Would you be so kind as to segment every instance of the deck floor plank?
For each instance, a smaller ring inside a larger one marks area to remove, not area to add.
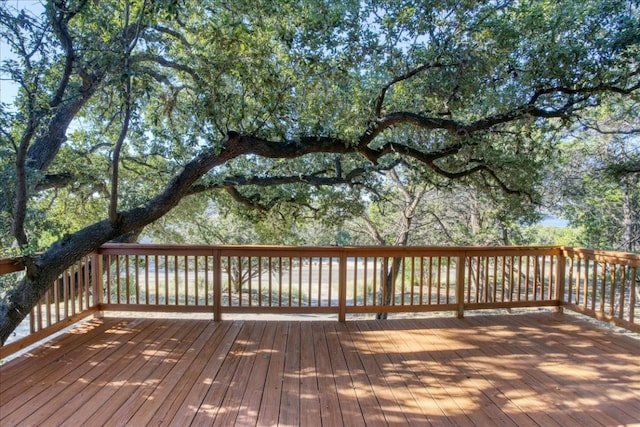
[[[255,341],[265,326],[255,322],[247,322],[241,330],[221,365],[216,371],[210,372],[205,382],[208,386],[205,395],[201,397],[199,405],[188,405],[192,408],[198,408],[195,414],[188,408],[184,411],[179,411],[173,421],[172,425],[180,426],[191,425],[211,425],[217,420],[218,414],[222,412],[220,419],[230,414],[237,415],[239,400],[242,396],[248,377],[247,368],[251,369],[248,360],[251,352],[255,350]]]
[[[493,356],[494,363],[489,363],[488,367],[483,369],[483,373],[491,378],[493,382],[497,382],[495,389],[496,394],[505,398],[510,406],[512,405],[520,411],[526,414],[535,422],[547,426],[557,426],[578,425],[576,420],[565,414],[558,414],[554,418],[548,415],[546,411],[554,405],[554,401],[548,397],[550,391],[548,387],[544,386],[545,394],[539,394],[539,390],[531,385],[530,372],[535,366],[535,360],[526,352],[519,352],[517,346],[512,340],[511,332],[499,331],[503,334],[500,348],[506,352],[503,360],[507,360],[506,366],[510,367],[505,371],[511,374],[507,381],[500,380],[504,370],[500,365],[496,366],[495,360],[500,358]],[[495,341],[491,334],[492,330],[481,325],[475,327],[471,316],[463,321],[463,327],[454,331],[458,345],[455,362],[452,364],[460,369],[464,378],[472,377],[471,373],[466,365],[469,361],[464,360],[465,355],[470,358],[468,354],[471,349],[483,349],[488,352]],[[444,339],[444,331],[448,330],[446,323],[436,319],[433,324],[441,331],[440,338],[445,342],[450,342],[450,339]],[[526,426],[528,420],[524,419],[522,423]],[[515,413],[511,410],[507,414]]]
[[[201,406],[219,371],[234,347],[244,325],[238,322],[229,322],[229,328],[224,328],[224,334],[217,334],[213,336],[207,347],[191,365],[185,367],[186,374],[180,381],[180,392],[172,396],[153,416],[146,425],[158,425],[169,424],[179,426],[189,425]]]
[[[249,356],[253,360],[247,360],[249,375],[238,408],[238,412],[236,417],[231,416],[221,420],[219,425],[224,426],[232,425],[231,419],[234,419],[234,424],[241,425],[251,425],[255,420],[260,411],[262,400],[264,398],[272,393],[279,393],[279,389],[274,390],[267,386],[267,379],[270,361],[274,348],[275,337],[277,328],[273,327],[266,327],[259,340],[256,340],[257,346]]]
[[[422,354],[424,350],[420,343],[420,338],[426,333],[432,333],[428,331],[416,331],[414,327],[410,322],[406,324],[402,321],[394,322],[394,333],[388,334],[389,344],[393,346],[397,359],[393,362],[404,367],[404,374],[411,383],[411,387],[420,399],[422,411],[429,420],[429,424],[433,426],[444,426],[471,425],[470,420],[465,415],[462,420],[454,414],[449,415],[447,407],[451,403],[442,399],[443,391],[430,371]]]
[[[229,322],[221,323],[205,322],[199,328],[200,333],[198,337],[182,356],[178,362],[174,364],[170,372],[150,391],[142,405],[135,412],[131,412],[131,417],[128,421],[130,425],[149,425],[156,414],[162,417],[168,413],[170,408],[165,402],[172,402],[181,401],[187,393],[191,385],[195,383],[198,376],[202,371],[207,356],[207,347],[224,335],[233,324]]]
[[[278,425],[280,403],[282,398],[287,345],[287,339],[289,324],[285,322],[278,322],[275,329],[275,334],[272,348],[267,350],[266,356],[268,356],[269,363],[264,388],[265,393],[261,393],[262,397],[258,411],[257,421],[257,425],[273,426]]]
[[[142,350],[131,352],[107,368],[114,373],[108,381],[93,381],[88,388],[97,389],[96,393],[92,396],[92,400],[103,403],[81,411],[75,411],[65,421],[63,425],[76,426],[90,424],[91,419],[99,419],[106,420],[111,419],[113,415],[139,387],[144,386],[147,381],[154,383],[154,372],[165,357],[171,357],[171,353],[178,344],[175,335],[183,330],[184,324],[176,322],[155,329],[150,341],[146,339],[142,344]],[[59,397],[66,399],[66,394]]]
[[[390,393],[394,396],[397,406],[394,410],[399,413],[395,417],[400,418],[400,413],[404,416],[405,420],[397,419],[405,425],[420,426],[428,425],[428,419],[423,412],[421,408],[422,404],[420,400],[416,395],[420,388],[412,387],[408,383],[408,378],[400,372],[403,364],[397,356],[397,352],[387,340],[388,338],[386,331],[382,328],[379,321],[372,322],[357,322],[358,326],[361,332],[368,337],[368,348],[378,366],[379,371],[385,378],[389,387]]]
[[[471,391],[465,383],[466,377],[453,363],[451,337],[448,336],[449,330],[443,329],[448,334],[438,334],[438,328],[430,328],[424,331],[417,330],[404,320],[400,324],[406,330],[402,335],[417,344],[421,356],[422,364],[426,369],[425,374],[430,376],[430,389],[437,395],[436,399],[439,404],[454,423],[461,426],[490,425],[490,418],[483,412],[477,410],[476,393]]]
[[[361,352],[358,347],[357,329],[354,329],[350,324],[335,324],[334,327],[338,333],[343,347],[343,352],[350,378],[351,384],[353,385],[360,409],[366,417],[367,425],[384,425],[386,421],[383,410],[376,393],[375,385],[367,371],[361,357]]]
[[[85,332],[92,331],[95,333],[113,328],[119,321],[116,319],[105,319],[105,321],[92,320],[74,327],[75,334],[62,334],[54,344],[50,341],[37,348],[39,357],[45,357],[56,362],[46,364],[42,364],[38,366],[33,366],[31,359],[32,352],[28,352],[19,360],[14,364],[17,374],[9,378],[4,378],[0,385],[0,392],[7,396],[12,393],[22,394],[25,389],[31,388],[31,384],[26,383],[25,380],[33,376],[39,370],[45,370],[49,372],[59,372],[59,369],[67,365],[64,356],[72,351],[79,348],[81,352],[87,351],[83,346],[88,340],[97,341],[96,337]],[[20,369],[20,366],[29,367],[29,371]],[[105,335],[103,340],[107,340],[109,336]]]
[[[513,425],[513,421],[503,413],[499,411],[486,410],[496,404],[487,398],[484,388],[477,381],[476,377],[461,360],[459,351],[468,351],[470,344],[458,340],[457,333],[447,329],[434,328],[424,340],[419,340],[423,346],[430,343],[438,349],[434,352],[429,348],[422,347],[422,351],[431,357],[433,364],[449,368],[439,372],[440,385],[453,396],[454,394],[459,406],[471,421],[476,425],[501,425],[506,426]],[[406,325],[407,331],[413,330],[410,325]]]
[[[68,361],[75,360],[79,357],[84,357],[97,352],[110,340],[110,334],[101,334],[101,340],[94,336],[85,334],[79,339],[80,343],[74,345],[73,338],[66,335],[60,337],[60,342],[49,342],[36,349],[39,358],[46,358],[51,363],[43,364],[32,364],[33,350],[22,356],[17,362],[14,376],[4,378],[0,385],[0,391],[7,402],[11,399],[17,398],[21,400],[27,398],[26,394],[38,391],[38,386],[43,388],[49,385],[48,381],[55,382],[76,369]],[[106,332],[117,327],[117,320],[99,325],[94,323],[97,327],[94,331]],[[96,340],[91,348],[87,348],[83,345],[92,338]],[[42,381],[35,387],[32,378],[37,378]]]
[[[116,405],[115,412],[113,408],[103,407],[93,415],[100,418],[108,416],[110,412],[113,418],[124,420],[136,413],[139,409],[149,401],[157,386],[163,383],[168,384],[175,383],[169,379],[166,378],[173,368],[179,365],[181,360],[188,352],[193,350],[198,345],[197,338],[202,335],[203,331],[202,325],[194,322],[183,322],[183,325],[178,332],[184,336],[177,336],[173,341],[176,346],[174,349],[163,354],[162,352],[156,352],[145,365],[145,371],[140,371],[135,375],[142,379],[135,390],[128,396],[127,400]]]
[[[311,422],[320,422],[321,416],[320,402],[319,398],[320,392],[318,385],[318,374],[316,366],[316,362],[312,322],[302,322],[300,330],[300,358],[299,377],[300,385],[299,394],[296,400],[299,400],[299,410],[300,416],[299,421],[299,425],[310,425]]]
[[[279,406],[278,425],[296,426],[300,424],[300,377],[301,355],[301,326],[300,322],[293,322],[288,325],[288,333],[286,339],[286,343],[284,367],[282,386],[281,399]]]
[[[84,391],[96,381],[104,380],[110,371],[112,365],[121,357],[125,357],[132,351],[139,351],[140,348],[127,348],[128,340],[137,336],[142,340],[151,335],[153,328],[137,327],[138,323],[132,322],[125,325],[118,324],[103,333],[101,328],[96,329],[96,342],[85,347],[76,347],[68,354],[58,354],[51,369],[37,369],[42,365],[41,360],[49,360],[50,353],[46,352],[44,358],[29,356],[30,360],[38,360],[40,363],[33,363],[35,370],[33,374],[24,378],[25,383],[31,385],[26,392],[10,401],[5,401],[5,393],[2,394],[2,411],[0,411],[0,424],[15,425],[23,418],[28,416],[33,424],[50,419],[53,410],[57,414],[65,411],[65,407],[70,407],[76,402],[81,402],[86,395],[88,400],[93,394]],[[30,372],[28,367],[18,363],[14,372],[23,375]],[[62,400],[61,393],[69,393],[63,405],[57,402]],[[57,365],[60,360],[64,361],[64,365]],[[97,348],[102,350],[94,353]],[[95,391],[100,390],[96,386]]]
[[[495,364],[498,355],[491,353],[495,341],[491,329],[480,326],[474,326],[473,320],[465,319],[469,324],[469,329],[458,336],[470,347],[455,349],[457,360],[456,365],[460,365],[471,383],[477,383],[477,387],[496,405],[505,407],[504,413],[518,426],[533,425],[537,424],[531,417],[532,411],[537,411],[536,418],[544,421],[545,425],[575,425],[575,420],[571,419],[556,418],[552,419],[544,414],[545,408],[551,407],[554,402],[545,396],[536,397],[536,392],[531,386],[531,381],[522,378],[527,376],[532,366],[527,363],[529,359],[525,353],[513,355],[517,348],[511,341],[513,337],[508,333],[499,330],[498,334],[502,334],[501,339],[508,343],[506,350],[505,359],[510,358],[511,362],[506,364],[510,369],[496,369]]]
[[[539,357],[546,359],[538,370],[528,372],[538,386],[547,386],[550,390],[550,397],[565,411],[567,405],[586,400],[598,399],[602,397],[602,387],[596,379],[606,373],[614,366],[623,368],[630,363],[640,364],[637,357],[631,362],[626,355],[617,352],[628,347],[614,345],[610,339],[603,340],[601,335],[592,337],[593,346],[585,346],[583,339],[580,345],[572,345],[568,342],[553,335],[546,340],[543,346],[537,346],[533,349]],[[640,404],[634,410],[633,406],[619,406],[615,400],[610,400],[587,411],[573,411],[573,417],[581,424],[599,423],[606,426],[618,424],[621,419],[625,419],[625,424],[640,420]],[[555,327],[569,331],[581,337],[585,336],[582,328],[566,323]],[[589,382],[589,386],[575,387],[576,381],[581,384]],[[615,398],[619,393],[613,392],[611,397]],[[627,339],[622,339],[618,342],[625,343]],[[577,363],[571,360],[577,358]],[[588,362],[583,366],[582,361]]]
[[[36,425],[239,425],[379,426],[390,425],[479,426],[632,425],[640,420],[640,340],[576,317],[536,311],[529,314],[373,321],[352,320],[344,324],[333,321],[223,321],[159,319],[94,319],[32,351],[0,366],[0,426]]]
[[[351,377],[345,354],[349,349],[344,349],[343,344],[348,343],[348,340],[340,340],[340,332],[335,328],[340,324],[336,322],[324,322],[324,332],[329,352],[329,362],[332,369],[332,374],[339,398],[340,411],[343,424],[352,427],[367,426],[366,419],[369,419],[369,408],[365,406],[364,411],[359,402],[357,390],[358,386],[354,384]]]
[[[315,354],[316,368],[316,372],[321,415],[321,421],[323,426],[340,426],[343,422],[340,402],[339,391],[337,387],[331,362],[330,350],[327,341],[327,335],[324,329],[322,322],[312,322],[312,328]],[[343,404],[354,404],[345,398]]]
[[[376,345],[373,333],[368,333],[368,322],[354,322],[349,324],[354,343],[358,351],[365,372],[369,379],[387,424],[392,425],[406,425],[409,423],[406,412],[403,407],[404,390],[394,389],[394,379],[393,375],[388,375],[380,364],[378,358],[375,352]]]
[[[136,327],[131,325],[130,333],[126,332],[126,328],[121,325],[108,331],[114,333],[113,340],[105,342],[100,340],[99,347],[105,346],[103,350],[94,357],[86,358],[90,355],[89,351],[78,356],[78,364],[81,368],[70,371],[56,384],[54,388],[50,388],[43,397],[46,404],[38,409],[29,419],[33,424],[50,423],[54,425],[60,425],[69,417],[80,411],[79,414],[84,414],[88,411],[85,406],[91,401],[95,402],[95,395],[103,389],[103,385],[107,383],[117,371],[117,366],[123,359],[127,359],[133,354],[144,351],[145,346],[151,345],[158,338],[153,334],[155,331],[154,327],[162,322],[149,323],[144,327]],[[55,399],[50,398],[55,395]]]

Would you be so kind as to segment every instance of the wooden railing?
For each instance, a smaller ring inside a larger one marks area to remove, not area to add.
[[[95,298],[100,294],[94,290],[99,289],[102,280],[99,274],[91,275],[91,266],[99,264],[97,254],[83,257],[67,269],[50,288],[45,294],[40,303],[34,307],[16,333],[20,334],[21,338],[16,340],[9,340],[0,350],[0,358],[15,352],[70,326],[95,312],[100,302]],[[0,260],[0,274],[6,281],[17,282],[24,273],[24,266],[17,260]]]
[[[564,255],[567,260],[567,265],[563,305],[567,308],[601,320],[609,322],[633,331],[640,332],[640,318],[636,316],[636,312],[640,310],[640,302],[638,298],[638,290],[640,286],[640,276],[638,272],[640,265],[640,255],[620,252],[600,251],[577,248],[564,248]]]
[[[107,244],[66,271],[30,315],[30,337],[0,348],[0,355],[8,353],[8,346],[14,351],[89,314],[112,311],[210,313],[215,320],[221,320],[226,313],[264,313],[335,314],[341,322],[349,317],[374,314],[380,317],[399,312],[454,311],[461,318],[466,310],[548,306],[568,308],[640,332],[640,323],[636,317],[639,255],[558,247],[288,247],[262,246],[200,246]],[[4,274],[8,264],[0,262],[0,273]]]
[[[336,313],[341,321],[349,314],[436,311],[455,310],[461,316],[464,310],[477,309],[560,305],[556,278],[560,248],[521,247],[517,248],[365,247],[208,247],[137,245],[104,245],[100,251],[104,264],[104,292],[99,310],[173,311],[178,312],[212,312],[215,319],[220,319],[223,313]]]

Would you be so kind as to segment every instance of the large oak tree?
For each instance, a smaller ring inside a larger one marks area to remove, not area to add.
[[[24,256],[26,276],[3,295],[0,305],[0,339],[3,343],[60,273],[74,261],[108,241],[133,234],[162,217],[190,194],[223,190],[239,202],[263,207],[265,194],[297,200],[305,186],[329,186],[360,181],[377,168],[387,170],[400,158],[420,169],[426,180],[473,178],[506,193],[535,200],[539,165],[553,156],[557,143],[583,113],[622,97],[637,106],[640,83],[640,15],[637,1],[526,1],[512,0],[364,1],[286,0],[278,1],[156,0],[49,0],[42,9],[15,10],[25,3],[2,2],[0,13],[3,49],[3,78],[11,79],[20,89],[13,103],[2,106],[1,146],[3,247],[15,246]],[[55,212],[68,212],[73,221],[53,217]]]

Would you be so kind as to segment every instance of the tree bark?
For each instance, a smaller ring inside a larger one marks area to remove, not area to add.
[[[640,240],[640,219],[638,193],[638,176],[635,174],[630,174],[623,177],[621,183],[621,188],[623,195],[623,227],[622,250],[630,252],[634,252],[638,249]]]
[[[192,160],[171,180],[163,191],[143,205],[120,213],[115,224],[107,219],[91,225],[75,233],[65,236],[40,255],[25,258],[26,276],[0,300],[0,343],[4,344],[6,340],[62,273],[67,268],[83,256],[88,254],[107,242],[128,234],[138,232],[146,226],[164,215],[179,203],[182,198],[190,194],[190,190],[196,181],[211,169],[241,155],[253,154],[268,157],[293,158],[316,152],[337,153],[354,152],[355,148],[347,146],[339,140],[318,138],[311,140],[306,144],[297,144],[289,142],[276,143],[249,136],[242,136],[235,132],[230,132],[222,141]]]

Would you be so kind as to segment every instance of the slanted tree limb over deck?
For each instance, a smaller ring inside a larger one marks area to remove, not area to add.
[[[640,420],[640,341],[569,315],[539,312],[524,314],[374,321],[329,322],[309,321],[231,321],[103,318],[91,321],[41,347],[0,367],[0,425],[95,425],[110,424],[147,425],[344,425],[348,426],[411,425],[498,425],[502,426],[573,425],[629,425]]]

